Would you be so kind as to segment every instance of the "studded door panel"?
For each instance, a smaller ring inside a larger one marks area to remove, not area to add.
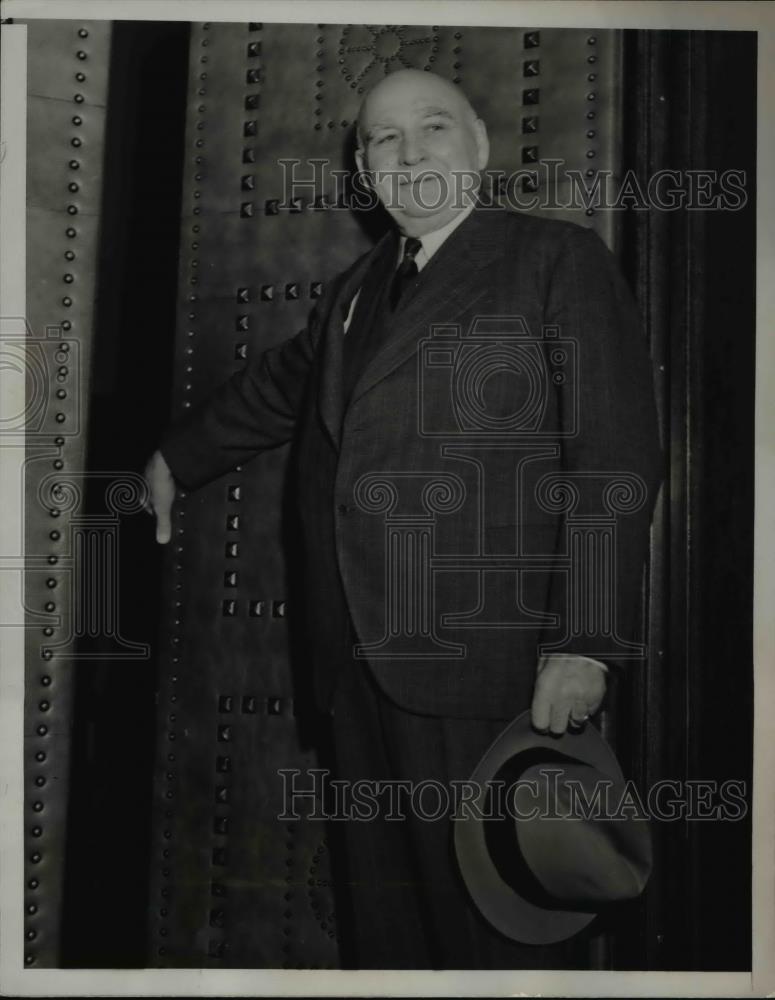
[[[431,69],[460,83],[490,128],[493,168],[518,177],[520,196],[563,193],[550,178],[531,175],[540,158],[560,160],[583,176],[596,168],[618,171],[618,35],[574,30],[475,29],[434,26],[360,26],[209,23],[193,25],[190,58],[173,418],[201,399],[248,358],[297,332],[328,281],[371,244],[373,222],[336,206],[342,188],[330,171],[350,167],[353,124],[363,93],[385,72],[405,65]],[[289,524],[282,516],[286,449],[276,449],[181,499],[176,508],[165,594],[167,624],[162,635],[149,964],[203,967],[334,967],[340,962],[323,824],[278,821],[284,802],[278,768],[313,768],[318,760],[298,729],[304,706],[303,663],[298,660],[293,622],[294,575],[286,570]],[[581,208],[534,209],[595,226],[613,244],[610,212],[598,216]],[[296,188],[283,183],[292,170]]]
[[[111,32],[110,22],[28,20],[28,28],[27,141],[27,329],[17,346],[27,365],[26,461],[24,472],[26,504],[23,531],[26,553],[25,605],[27,628],[25,650],[25,966],[58,966],[68,794],[73,672],[76,640],[85,634],[80,616],[90,604],[85,599],[96,581],[86,579],[93,564],[81,544],[85,538],[79,518],[83,512],[86,423],[93,328],[102,182],[102,161]],[[8,352],[14,332],[5,328],[3,350]],[[5,433],[3,445],[13,443]]]

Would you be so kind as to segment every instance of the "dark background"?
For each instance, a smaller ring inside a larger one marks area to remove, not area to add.
[[[628,748],[630,770],[646,780],[662,774],[750,781],[752,746],[752,598],[755,328],[755,271],[756,35],[738,33],[626,32],[623,84],[625,165],[645,178],[657,169],[747,170],[749,205],[742,212],[628,212],[623,220],[622,262],[652,337],[660,411],[665,426],[667,531],[660,554],[662,583],[651,592],[651,614],[667,625],[668,647],[619,699],[616,726],[621,737],[644,704],[649,727]],[[104,216],[87,469],[142,469],[168,417],[172,366],[189,30],[186,23],[117,22],[114,27],[104,189]],[[63,966],[127,968],[146,964],[150,819],[156,712],[156,666],[153,659],[140,664],[84,661],[78,664],[62,947]],[[658,871],[645,905],[622,917],[615,954],[617,968],[743,970],[751,968],[750,821],[731,823],[664,824],[657,832]],[[150,519],[141,514],[122,520],[120,588],[123,635],[156,646],[163,551],[155,545]],[[658,716],[666,704],[684,725],[665,727]]]

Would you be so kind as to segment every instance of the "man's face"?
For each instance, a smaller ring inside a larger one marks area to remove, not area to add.
[[[484,124],[474,114],[463,96],[447,81],[427,73],[409,71],[393,74],[375,88],[365,102],[359,122],[360,145],[356,157],[360,170],[370,170],[379,199],[405,234],[419,236],[444,226],[470,203],[471,196],[478,186],[478,173],[486,165],[489,148]]]

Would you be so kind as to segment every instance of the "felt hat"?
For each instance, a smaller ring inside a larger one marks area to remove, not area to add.
[[[484,754],[470,779],[476,794],[466,799],[454,821],[454,843],[460,871],[470,895],[483,916],[504,935],[526,944],[549,944],[569,938],[587,926],[604,906],[639,896],[651,872],[652,854],[648,820],[637,798],[633,801],[613,750],[593,725],[558,737],[538,734],[532,727],[528,711],[509,724]]]

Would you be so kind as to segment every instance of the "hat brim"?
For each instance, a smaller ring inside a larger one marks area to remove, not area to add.
[[[561,753],[582,763],[589,764],[619,782],[625,780],[613,751],[597,730],[589,724],[578,733],[567,733],[560,737],[539,734],[531,727],[529,710],[508,725],[487,750],[471,776],[471,780],[478,789],[469,811],[454,820],[454,845],[462,878],[477,907],[490,924],[507,937],[525,944],[545,945],[558,942],[573,936],[593,921],[596,911],[540,907],[521,896],[501,876],[491,858],[485,838],[485,820],[479,817],[485,810],[488,781],[512,758],[520,753],[538,748]]]

